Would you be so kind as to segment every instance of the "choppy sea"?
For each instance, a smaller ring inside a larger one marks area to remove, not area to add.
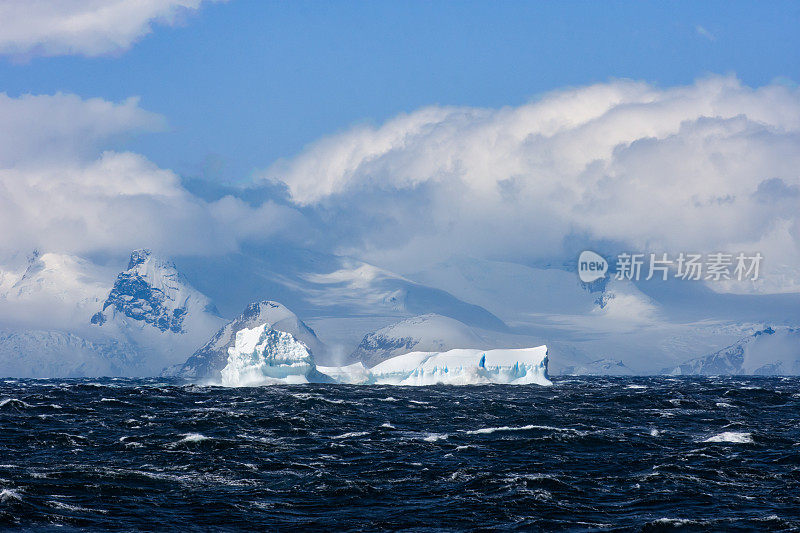
[[[800,378],[607,378],[554,378],[554,386],[448,386],[418,387],[314,385],[232,389],[186,385],[163,379],[0,380],[0,528],[47,530],[368,530],[407,530],[712,531],[795,530],[800,528]]]

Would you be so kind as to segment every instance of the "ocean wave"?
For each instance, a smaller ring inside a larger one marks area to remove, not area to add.
[[[679,527],[683,527],[691,525],[699,525],[707,523],[707,521],[701,521],[692,519],[682,518],[669,518],[665,517],[663,518],[659,518],[649,523],[653,525]]]
[[[523,426],[506,426],[482,428],[475,430],[469,430],[464,432],[470,435],[491,434],[497,432],[535,430],[533,429],[561,432],[585,433],[578,430],[568,428],[564,428],[542,425],[525,425]]]
[[[349,432],[331,437],[333,439],[340,440],[338,439],[343,439],[359,437],[368,435],[369,433],[370,432],[362,431],[358,431],[354,432]]]
[[[197,433],[189,433],[180,435],[183,437],[178,443],[192,443],[206,441],[211,439],[211,438],[201,434]]]
[[[107,510],[87,508],[62,502],[55,500],[50,500],[45,502],[50,506],[56,509],[66,510],[73,512],[82,512],[95,513],[106,514],[109,512]]]
[[[21,495],[17,491],[10,489],[2,489],[0,492],[0,503],[5,503],[12,500],[21,501],[22,499]]]
[[[5,398],[0,401],[0,408],[31,408],[31,405],[21,400],[14,398]]]
[[[751,433],[745,432],[722,432],[706,439],[702,442],[713,443],[754,443]]]

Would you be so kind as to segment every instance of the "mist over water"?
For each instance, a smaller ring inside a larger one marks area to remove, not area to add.
[[[800,382],[799,378],[554,378],[554,387],[520,386],[417,387],[314,385],[231,389],[188,385],[162,379],[0,380],[0,527],[133,530],[159,528],[249,528],[365,530],[407,528],[418,530],[479,528],[569,530],[641,529],[728,530],[786,530],[800,527]]]

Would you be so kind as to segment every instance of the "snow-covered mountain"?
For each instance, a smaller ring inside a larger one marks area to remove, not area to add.
[[[0,322],[5,326],[41,328],[71,329],[84,322],[84,317],[106,297],[115,275],[113,268],[96,265],[88,260],[65,254],[34,252],[26,258],[14,257],[0,265]]]
[[[115,275],[113,267],[102,266],[85,259],[69,255],[35,251],[27,256],[16,254],[3,260],[0,272],[0,375],[38,378],[113,375],[143,375],[148,373],[137,346],[124,339],[89,331],[88,318],[107,296]]]
[[[91,315],[90,323],[111,337],[122,339],[141,347],[153,357],[148,367],[156,375],[163,367],[175,364],[184,359],[187,353],[192,353],[226,322],[218,313],[210,299],[192,287],[172,262],[156,257],[148,250],[135,250],[131,255],[127,268],[119,274],[100,310]],[[161,365],[157,369],[152,365]]]
[[[280,303],[271,301],[253,302],[237,317],[223,327],[204,345],[195,352],[183,363],[167,370],[164,374],[194,379],[219,378],[221,370],[226,366],[228,358],[228,350],[235,345],[237,332],[267,323],[275,330],[288,333],[304,344],[317,359],[324,361],[327,352],[326,348],[313,331],[291,311]]]
[[[143,325],[149,325],[163,332],[184,333],[192,329],[192,324],[211,316],[218,318],[219,314],[215,307],[207,297],[191,287],[172,262],[154,257],[149,250],[136,250],[132,253],[126,270],[119,274],[101,309],[91,317],[91,323],[100,326],[118,317],[122,320],[129,319]]]
[[[800,329],[784,327],[768,327],[752,334],[716,352],[691,360],[665,372],[674,375],[800,375]]]
[[[100,265],[86,259],[63,254],[35,252],[23,260],[19,255],[6,259],[0,267],[0,326],[4,332],[0,340],[0,375],[38,377],[121,375],[141,376],[157,374],[163,367],[184,359],[224,323],[207,297],[191,287],[170,262],[154,257],[147,249],[132,252],[126,269],[120,272],[112,266]]]
[[[389,358],[414,351],[441,352],[457,348],[474,348],[483,347],[486,343],[472,328],[452,318],[434,314],[427,314],[410,318],[366,334],[349,358],[352,361],[359,361],[367,367],[371,367]]]
[[[481,306],[504,320],[519,337],[515,339],[492,336],[493,345],[511,346],[511,342],[546,342],[551,350],[550,368],[553,374],[600,373],[606,365],[612,374],[625,369],[597,362],[602,360],[621,361],[634,374],[657,374],[664,368],[673,368],[683,362],[714,351],[752,333],[765,322],[797,327],[800,323],[800,294],[759,295],[719,294],[701,282],[671,279],[634,282],[609,278],[603,283],[584,284],[579,280],[574,263],[528,265],[456,256],[445,262],[408,275],[411,279],[443,289],[457,297]]]
[[[14,336],[20,363],[0,362],[0,374],[11,375],[27,365],[43,375],[77,371],[82,355],[70,366],[61,336],[67,334],[80,353],[96,352],[97,361],[119,360],[107,368],[98,362],[96,371],[124,375],[158,374],[165,368],[196,378],[224,363],[235,330],[261,321],[281,322],[262,314],[263,308],[211,341],[227,322],[253,300],[280,301],[304,318],[290,314],[294,327],[278,325],[307,343],[321,363],[333,366],[362,359],[367,365],[413,350],[441,351],[451,348],[518,348],[547,344],[551,349],[550,366],[552,374],[652,374],[717,351],[770,324],[796,328],[800,323],[800,294],[744,295],[716,293],[702,284],[678,281],[638,283],[611,279],[589,285],[581,283],[570,264],[534,266],[464,258],[455,259],[420,272],[400,274],[357,260],[277,244],[213,257],[171,257],[169,261],[137,249],[125,263],[114,257],[84,258],[48,252],[0,257],[0,329]],[[685,368],[713,365],[691,361]],[[781,368],[791,371],[791,362],[782,359]],[[197,356],[193,364],[182,368],[192,354]],[[754,371],[769,363],[750,369],[745,365],[740,372]]]
[[[634,375],[636,373],[629,368],[620,360],[605,358],[578,365],[567,367],[562,371],[563,374],[572,375],[603,375],[626,376]]]
[[[60,331],[24,330],[20,331],[0,331],[0,376],[39,378],[109,376],[132,375],[147,375],[147,369],[142,365],[141,355],[137,347],[114,339],[108,339],[91,341],[74,334]]]

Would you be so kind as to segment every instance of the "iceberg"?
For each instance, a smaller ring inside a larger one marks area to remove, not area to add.
[[[546,345],[533,348],[484,350],[468,349],[455,349],[443,352],[411,352],[390,358],[370,368],[366,368],[361,362],[345,366],[316,366],[313,355],[306,345],[289,333],[275,330],[267,323],[250,329],[243,329],[236,333],[235,345],[228,350],[228,362],[221,372],[223,386],[254,386],[274,384],[330,383],[366,385],[388,385],[421,386],[441,384],[454,385],[505,384],[521,385],[528,384],[551,385],[547,372],[548,356]]]
[[[290,384],[307,383],[317,376],[313,357],[306,345],[289,333],[273,329],[268,322],[250,329],[246,328],[239,330],[236,334],[234,346],[228,349],[228,364],[221,370],[222,386],[255,386],[271,384]]]
[[[390,358],[368,369],[357,368],[359,364],[333,369],[326,367],[318,367],[319,372],[328,375],[336,381],[354,383],[389,385],[420,386],[442,384],[457,385],[498,384],[528,384],[551,385],[547,372],[547,350],[546,345],[534,348],[485,350],[465,349],[455,349],[444,352],[412,352]]]

